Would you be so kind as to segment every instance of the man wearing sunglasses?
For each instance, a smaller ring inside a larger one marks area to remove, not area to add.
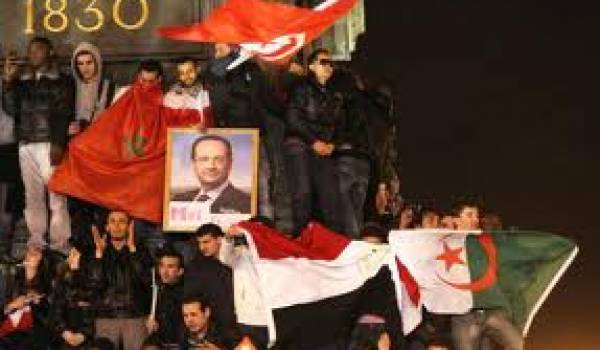
[[[342,119],[343,99],[340,94],[334,94],[327,84],[334,71],[330,53],[324,49],[318,49],[308,57],[309,73],[307,79],[292,91],[286,115],[287,129],[284,149],[289,185],[291,191],[294,225],[294,234],[298,234],[309,221],[314,219],[313,215],[317,213],[327,227],[339,232],[343,229],[343,214],[339,210],[339,183],[335,160],[331,156],[335,148],[333,141],[336,131]],[[317,204],[318,208],[313,208],[312,202]]]

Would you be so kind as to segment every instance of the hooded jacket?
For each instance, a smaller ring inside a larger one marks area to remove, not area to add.
[[[75,119],[89,123],[93,122],[97,116],[109,106],[113,98],[115,90],[115,84],[110,80],[104,77],[104,73],[103,60],[99,50],[95,45],[87,42],[81,42],[74,51],[71,60],[71,71],[75,85]],[[95,79],[88,83],[84,82],[77,68],[76,57],[83,53],[88,53],[92,55],[97,65],[97,71]]]

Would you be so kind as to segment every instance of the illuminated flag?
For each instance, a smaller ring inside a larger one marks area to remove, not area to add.
[[[201,124],[207,127],[213,125],[210,116],[196,109],[169,108],[163,104],[163,96],[159,86],[145,87],[136,82],[126,93],[100,115],[97,121],[82,133],[69,142],[67,155],[54,173],[49,184],[50,189],[56,192],[69,195],[114,210],[123,210],[133,217],[159,223],[162,219],[162,209],[167,131],[168,127],[183,127]]]
[[[246,234],[258,279],[257,284],[260,288],[265,308],[270,311],[268,328],[271,340],[277,339],[277,344],[285,348],[286,344],[299,342],[316,347],[334,342],[352,326],[354,313],[361,299],[366,298],[375,275],[389,282],[389,291],[393,294],[393,285],[385,268],[389,255],[389,246],[372,244],[361,241],[352,241],[316,223],[309,224],[298,239],[292,239],[275,230],[257,223],[243,222],[238,225],[246,230]],[[377,302],[389,302],[388,310],[394,310],[394,299],[390,299]]]
[[[334,24],[336,20],[345,15],[353,8],[358,0],[328,0],[313,9],[304,8],[273,2],[268,2],[261,0],[230,0],[220,7],[216,9],[202,22],[194,25],[175,27],[164,27],[159,30],[159,35],[173,39],[197,42],[238,44],[249,52],[257,54],[261,59],[271,62],[280,62],[291,57],[305,45],[313,40]]]
[[[391,232],[389,242],[399,267],[393,275],[396,285],[399,306],[402,311],[404,332],[409,333],[420,323],[422,305],[430,312],[437,314],[463,314],[473,309],[502,309],[508,312],[516,326],[526,334],[537,312],[555,285],[573,260],[578,250],[572,241],[563,237],[546,233],[518,231],[500,231],[488,233],[474,232],[410,230]]]

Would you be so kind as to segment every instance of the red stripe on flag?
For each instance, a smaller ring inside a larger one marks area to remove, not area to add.
[[[251,233],[256,249],[260,258],[274,260],[290,258],[304,258],[312,260],[321,260],[328,261],[335,260],[351,242],[348,238],[332,231],[317,223],[310,223],[298,239],[292,239],[285,236],[280,232],[274,229],[269,228],[259,223],[249,222],[241,222],[240,226]]]
[[[420,301],[420,292],[419,287],[417,283],[406,267],[402,264],[400,260],[396,256],[396,263],[399,274],[400,279],[404,285],[411,301],[415,306],[418,306]]]
[[[10,318],[8,316],[0,326],[0,337],[4,337],[10,334],[18,331],[23,332],[27,331],[31,329],[33,325],[33,316],[31,311],[24,311],[21,317],[18,324],[14,326]]]

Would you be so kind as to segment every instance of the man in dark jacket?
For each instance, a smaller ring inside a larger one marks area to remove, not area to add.
[[[213,320],[213,311],[216,307],[212,307],[201,297],[196,296],[194,297],[188,297],[184,299],[181,306],[186,330],[185,338],[180,347],[181,350],[226,350],[234,348],[227,345],[226,337],[218,325]]]
[[[374,162],[374,154],[373,139],[365,111],[366,98],[359,89],[355,78],[348,70],[337,69],[330,82],[331,88],[337,93],[342,94],[344,100],[343,111],[335,140],[336,148],[333,156],[337,161],[337,166],[339,178],[340,194],[342,199],[339,204],[344,215],[344,232],[354,238],[358,238],[361,229],[364,222],[364,205]]]
[[[187,264],[184,273],[184,292],[185,298],[201,296],[205,300],[205,304],[212,309],[212,321],[218,329],[220,329],[226,345],[233,347],[237,342],[239,337],[236,325],[236,318],[234,310],[233,278],[231,269],[222,263],[215,257],[205,256],[200,249],[200,244],[198,244],[195,258]],[[202,232],[213,226],[209,224],[198,229]]]
[[[217,126],[221,127],[244,128],[260,128],[260,116],[256,113],[258,90],[261,85],[256,83],[263,78],[260,69],[252,60],[243,63],[234,69],[228,69],[229,65],[238,58],[238,53],[230,44],[216,43],[214,49],[214,58],[209,62],[205,75]]]
[[[335,134],[339,125],[343,101],[341,94],[335,94],[326,86],[333,73],[333,67],[330,53],[323,49],[318,49],[310,55],[308,61],[310,73],[308,79],[297,87],[292,93],[287,112],[287,135],[284,146],[288,174],[289,188],[292,194],[292,200],[294,220],[294,233],[298,235],[300,231],[313,217],[313,196],[317,199],[321,216],[324,222],[329,228],[339,232],[343,232],[343,215],[340,211],[339,183],[335,160],[331,156],[335,149],[334,140]]]
[[[24,213],[28,228],[31,234],[30,242],[45,245],[45,235],[49,224],[50,248],[67,254],[70,231],[66,198],[50,191],[48,200],[51,213],[49,221],[46,203],[46,187],[54,168],[61,160],[66,148],[68,125],[74,114],[74,96],[72,82],[68,77],[61,74],[52,60],[53,52],[52,42],[45,38],[38,37],[31,40],[28,47],[28,63],[25,71],[21,75],[14,56],[7,56],[3,77],[4,82],[3,105],[6,112],[15,118],[17,129],[17,138],[19,142],[19,157],[26,197],[26,207]]]
[[[217,125],[221,127],[242,128],[256,128],[260,130],[260,145],[258,195],[258,214],[273,219],[281,217],[283,213],[277,211],[286,211],[275,199],[275,192],[280,193],[285,189],[280,174],[284,162],[280,154],[284,125],[282,116],[285,112],[285,105],[278,87],[276,70],[251,59],[229,69],[230,65],[240,57],[240,51],[228,44],[216,43],[214,49],[214,59],[209,62],[205,76]]]
[[[118,344],[122,341],[124,350],[139,350],[146,335],[145,322],[149,313],[148,309],[150,305],[149,294],[152,262],[148,253],[143,249],[143,245],[136,244],[132,221],[126,213],[118,211],[109,212],[106,228],[109,237],[102,237],[96,227],[91,228],[95,247],[95,256],[89,262],[89,284],[91,289],[97,291],[97,305],[96,333],[98,337],[105,337]]]
[[[151,313],[146,322],[146,327],[151,337],[163,349],[171,349],[176,350],[183,339],[184,328],[181,307],[181,302],[183,298],[183,283],[182,279],[184,270],[183,257],[175,249],[168,245],[158,251],[156,259],[156,268],[158,276],[158,281],[153,283],[153,305]]]

